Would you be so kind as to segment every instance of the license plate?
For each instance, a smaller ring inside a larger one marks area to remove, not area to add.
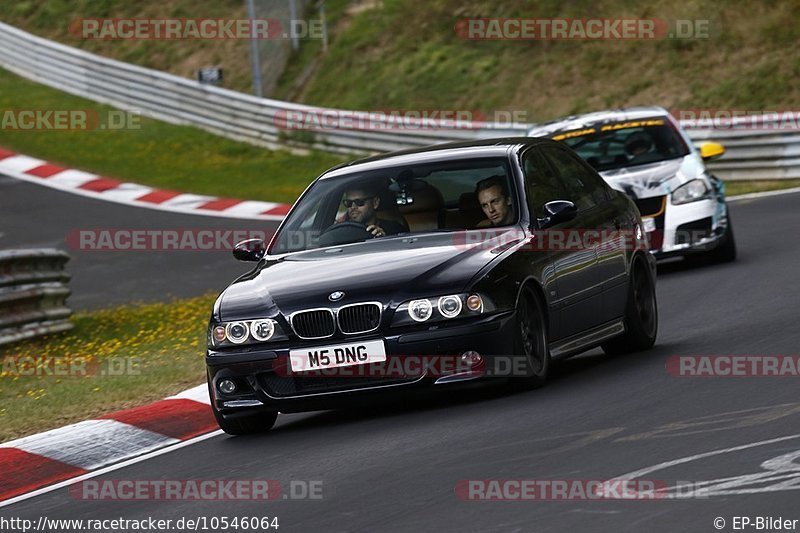
[[[648,233],[652,232],[656,230],[656,224],[654,218],[648,217],[644,218],[642,218],[642,220],[645,232]]]
[[[295,350],[290,350],[290,364],[293,372],[299,372],[331,368],[353,366],[386,361],[386,353],[383,339],[370,341],[330,346],[307,348]]]

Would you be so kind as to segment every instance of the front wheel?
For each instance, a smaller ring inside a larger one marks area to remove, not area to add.
[[[658,317],[655,286],[653,276],[644,259],[640,257],[634,260],[631,270],[624,321],[626,330],[624,334],[601,345],[606,354],[618,354],[634,352],[649,349],[654,345],[656,339],[658,326]]]
[[[551,360],[547,337],[547,328],[544,311],[537,295],[527,286],[521,292],[518,300],[516,312],[517,318],[515,327],[514,344],[516,356],[524,356],[525,375],[513,378],[516,384],[525,388],[536,388],[542,386],[545,382],[549,372]]]
[[[723,239],[720,245],[708,254],[708,258],[714,263],[722,263],[736,261],[737,253],[732,223],[730,216],[730,212],[728,210],[727,217],[727,225]]]

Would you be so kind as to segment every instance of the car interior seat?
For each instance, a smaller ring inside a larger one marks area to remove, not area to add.
[[[422,231],[434,229],[438,229],[444,227],[443,198],[441,192],[436,188],[424,182],[417,182],[416,186],[411,191],[410,196],[413,201],[404,205],[399,206],[399,213],[405,218],[411,231]]]

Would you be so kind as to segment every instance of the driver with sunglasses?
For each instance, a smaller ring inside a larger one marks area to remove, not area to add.
[[[394,235],[402,232],[407,231],[400,223],[390,220],[378,218],[376,211],[380,204],[380,198],[375,190],[364,187],[348,189],[344,194],[343,205],[347,210],[344,216],[336,222],[342,222],[346,221],[357,222],[365,225],[367,231],[371,233],[376,237],[382,237],[388,235]]]

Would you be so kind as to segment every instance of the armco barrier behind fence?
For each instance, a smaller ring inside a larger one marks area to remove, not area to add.
[[[0,251],[0,345],[9,343],[41,335],[69,330],[73,327],[69,319],[71,311],[66,305],[66,300],[70,293],[67,284],[70,278],[63,268],[70,258],[67,253],[54,249],[31,249],[29,250],[8,250]]]
[[[328,112],[342,117],[353,113],[370,114],[327,109],[256,97],[199,83],[195,81],[113,60],[37,37],[0,22],[0,65],[19,75],[70,93],[172,123],[192,125],[226,137],[268,147],[314,148],[337,153],[358,154],[381,152],[451,141],[510,136],[525,135],[532,125],[473,122],[468,128],[454,121],[442,121],[434,128],[394,128],[398,118],[370,118],[369,128],[334,128],[321,131],[292,130],[281,127],[290,113],[323,117]],[[718,140],[724,142],[729,151],[710,168],[723,179],[800,178],[800,136],[797,131],[786,133],[738,129],[722,130],[713,129],[689,129],[694,140]]]

